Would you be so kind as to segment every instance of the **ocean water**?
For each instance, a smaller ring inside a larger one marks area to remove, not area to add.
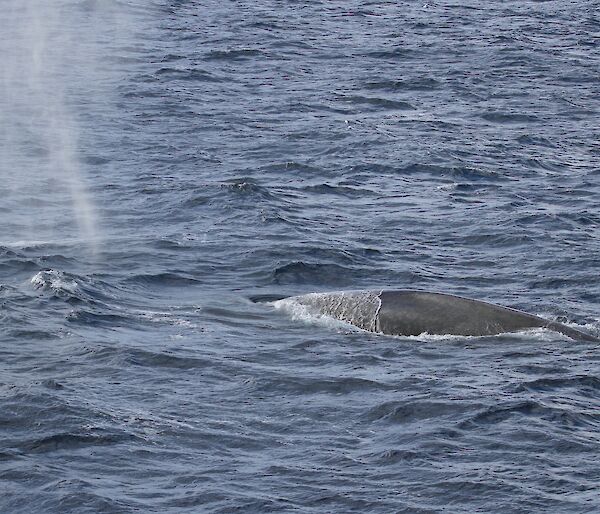
[[[326,320],[295,317],[253,299],[346,289],[410,288],[458,294],[521,309],[600,335],[600,11],[596,1],[275,1],[59,0],[23,2],[9,0],[0,6],[0,475],[0,512],[311,512],[598,512],[600,508],[600,347],[542,331],[486,337],[387,337]]]

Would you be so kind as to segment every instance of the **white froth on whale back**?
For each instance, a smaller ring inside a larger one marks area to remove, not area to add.
[[[295,320],[323,324],[331,326],[365,330],[371,332],[377,332],[376,319],[381,303],[379,297],[380,291],[341,291],[329,293],[310,293],[305,295],[286,298],[272,303],[273,307],[286,312]]]

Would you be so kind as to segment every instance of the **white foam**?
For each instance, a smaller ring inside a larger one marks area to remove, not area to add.
[[[30,282],[35,289],[49,289],[55,292],[64,291],[73,294],[78,289],[78,285],[76,281],[67,279],[61,271],[53,270],[47,270],[39,272],[31,278]]]
[[[320,313],[306,305],[300,303],[293,297],[267,303],[277,310],[283,311],[290,316],[293,321],[297,321],[308,324],[323,326],[331,329],[338,330],[362,332],[363,330],[350,323],[335,318],[326,314]]]
[[[479,335],[475,336],[444,334],[430,334],[426,332],[413,336],[391,336],[410,340],[441,341],[488,340],[509,338],[526,341],[538,341],[543,340],[548,341],[555,340],[557,336],[561,338],[570,339],[554,331],[542,328],[533,328],[515,332],[505,332],[497,334],[487,335],[483,336]]]
[[[0,246],[3,246],[7,248],[24,249],[28,248],[44,246],[52,244],[53,243],[49,241],[37,240],[19,240],[21,241],[7,242],[0,242]]]
[[[186,319],[176,317],[172,313],[166,312],[151,311],[141,310],[137,310],[136,313],[139,317],[145,320],[149,321],[153,323],[163,323],[175,326],[179,326],[192,329],[197,329],[198,325]]]

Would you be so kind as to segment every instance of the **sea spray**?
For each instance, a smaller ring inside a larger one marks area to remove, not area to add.
[[[100,101],[98,95],[106,94],[97,85],[105,68],[99,65],[103,50],[101,41],[108,40],[102,32],[114,30],[115,25],[105,22],[118,18],[115,2],[76,2],[72,0],[10,0],[3,4],[0,19],[0,51],[2,55],[2,67],[0,73],[0,208],[4,214],[0,223],[3,240],[35,240],[82,243],[95,252],[99,249],[100,239],[95,207],[89,192],[89,180],[82,156],[94,139],[86,136],[81,118],[90,114],[91,106]]]

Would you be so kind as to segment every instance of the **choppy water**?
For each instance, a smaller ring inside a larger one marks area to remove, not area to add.
[[[337,289],[414,288],[454,293],[516,307],[600,334],[600,151],[599,12],[597,2],[528,1],[214,2],[154,0],[140,3],[54,0],[38,12],[9,1],[0,22],[3,68],[0,104],[0,512],[8,512],[533,512],[597,512],[600,508],[600,348],[541,331],[486,338],[397,338],[374,335],[340,325],[297,320],[249,298],[259,295],[280,296]]]

